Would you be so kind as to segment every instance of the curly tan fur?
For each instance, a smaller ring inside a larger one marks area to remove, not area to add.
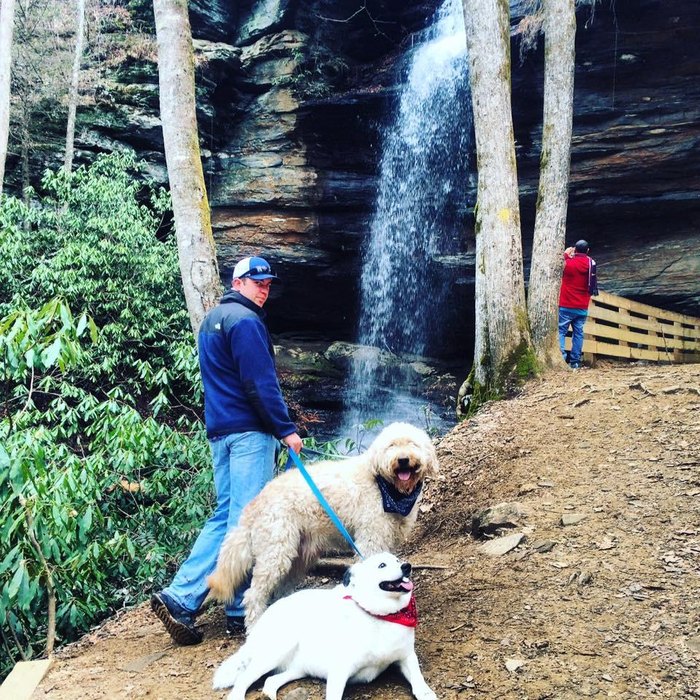
[[[344,541],[297,469],[288,471],[271,481],[244,509],[238,525],[229,532],[220,550],[216,568],[208,579],[211,597],[229,601],[252,569],[251,585],[244,595],[247,628],[252,626],[284,584],[293,584],[316,562],[323,552],[343,547]],[[404,493],[411,494],[426,477],[437,474],[438,464],[433,444],[425,431],[405,423],[393,423],[385,428],[363,454],[341,461],[320,462],[308,466],[309,473],[365,556],[392,549],[407,536],[416,522],[418,502],[407,516],[384,512],[381,496],[375,480],[378,474]],[[399,479],[398,472],[408,467],[412,471],[409,479]]]

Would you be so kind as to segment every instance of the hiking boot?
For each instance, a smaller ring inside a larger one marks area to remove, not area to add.
[[[203,638],[202,633],[195,628],[194,615],[180,606],[165,593],[161,592],[153,595],[150,602],[152,610],[164,625],[174,642],[180,645],[194,645],[200,643]]]
[[[246,630],[244,618],[237,616],[226,616],[226,636],[233,636],[244,635]]]
[[[571,362],[570,367],[572,370],[576,370],[581,369],[581,365],[578,363],[572,363]]]

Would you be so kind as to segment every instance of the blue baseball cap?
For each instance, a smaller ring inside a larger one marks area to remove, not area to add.
[[[233,273],[233,279],[248,278],[255,280],[276,279],[277,277],[272,271],[269,263],[264,259],[260,257],[248,257],[239,261],[235,266]]]

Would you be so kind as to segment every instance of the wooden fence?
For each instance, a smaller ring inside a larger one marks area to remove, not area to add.
[[[583,360],[594,363],[597,357],[607,357],[678,363],[700,362],[700,319],[660,309],[602,291],[597,297],[592,297],[584,330]],[[572,346],[570,337],[566,339],[567,350]]]

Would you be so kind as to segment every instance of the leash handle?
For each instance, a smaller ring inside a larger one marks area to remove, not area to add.
[[[288,448],[289,461],[290,459],[299,470],[305,480],[333,523],[360,558],[365,559],[360,551],[349,533],[340,520],[315,483],[299,457],[291,448]]]

